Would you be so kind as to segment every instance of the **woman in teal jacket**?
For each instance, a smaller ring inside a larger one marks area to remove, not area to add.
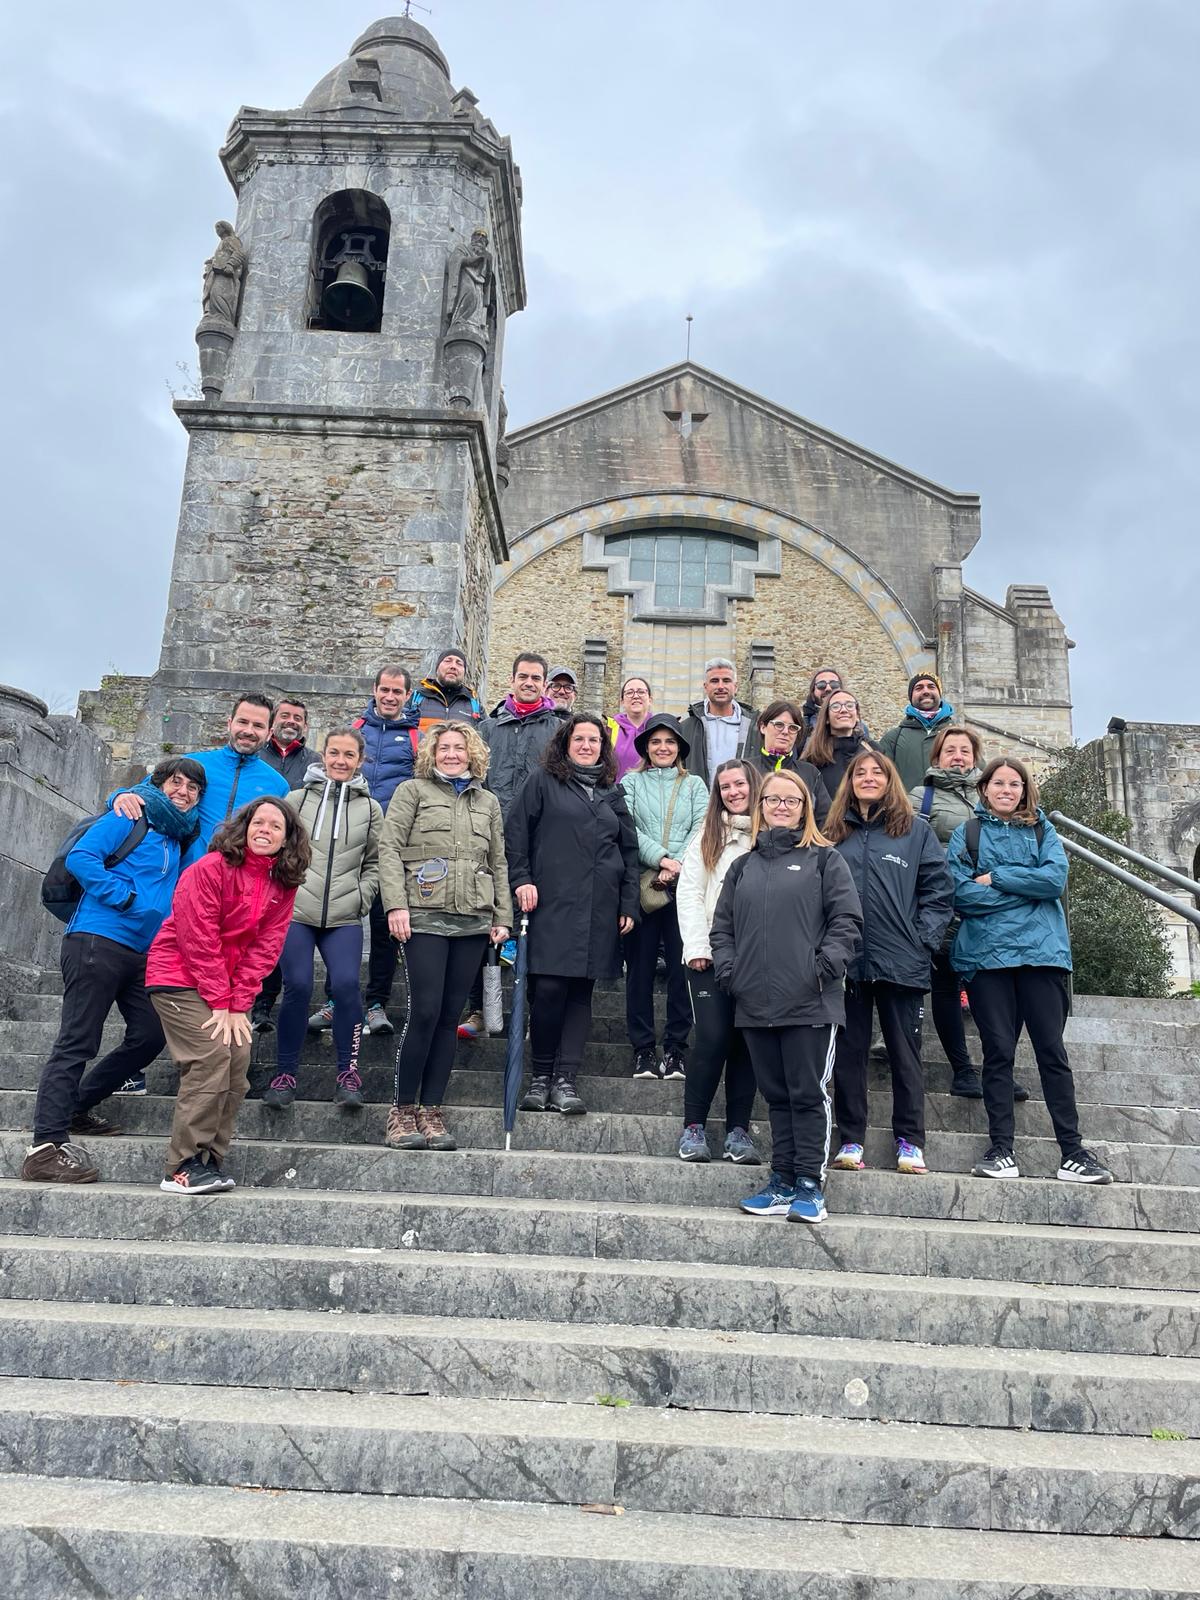
[[[648,717],[634,740],[641,764],[620,781],[629,813],[634,823],[643,880],[640,921],[626,940],[626,1012],[635,1078],[684,1078],[685,1056],[692,1015],[674,894],[684,854],[703,823],[709,794],[703,779],[688,773],[685,764],[691,748],[675,716],[656,714]],[[663,949],[667,971],[667,1011],[661,1064],[656,1053],[653,987],[659,948]]]
[[[962,920],[954,945],[953,967],[966,981],[972,1012],[983,1042],[983,1095],[989,1124],[990,1148],[972,1171],[984,1177],[1017,1178],[1020,1172],[1014,1156],[1014,1059],[1022,1024],[1028,1032],[1038,1066],[1044,1096],[1062,1155],[1057,1177],[1069,1182],[1112,1183],[1112,1175],[1080,1141],[1074,1084],[1063,1037],[1069,1006],[1070,943],[1061,898],[1067,883],[1067,861],[1060,838],[1039,807],[1036,785],[1021,760],[1000,756],[986,766],[976,787],[980,798],[975,817],[960,825],[952,834],[946,855],[955,886],[955,907]]]

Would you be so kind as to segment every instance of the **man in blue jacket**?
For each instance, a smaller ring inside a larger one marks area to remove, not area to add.
[[[376,674],[372,696],[363,714],[352,723],[362,734],[366,748],[361,772],[370,794],[385,811],[398,786],[412,777],[419,736],[419,715],[408,703],[411,690],[411,673],[402,665],[384,665]],[[364,1032],[382,1035],[395,1031],[385,1009],[390,997],[397,959],[381,898],[377,896],[370,909],[370,947],[365,1004]],[[329,997],[308,1021],[313,1032],[332,1028],[333,1010]]]
[[[135,791],[146,814],[147,831],[122,860],[107,864],[137,825],[112,811],[92,824],[66,856],[66,866],[83,890],[62,941],[60,957],[64,989],[60,1030],[40,1079],[35,1105],[33,1141],[20,1171],[24,1181],[60,1183],[95,1182],[100,1175],[70,1138],[76,1134],[110,1135],[119,1129],[92,1110],[130,1078],[140,1077],[165,1044],[162,1029],[145,989],[146,953],[169,910],[180,869],[204,852],[196,832],[207,779],[201,765],[188,757],[172,757],[160,763]],[[125,1038],[83,1077],[84,1068],[100,1049],[105,1021],[114,1003],[125,1022]]]
[[[289,791],[288,781],[263,760],[260,753],[269,738],[273,708],[267,697],[252,692],[238,697],[227,723],[227,743],[216,749],[186,754],[203,768],[207,784],[199,809],[201,846],[207,850],[212,834],[244,804],[263,795],[285,796]],[[109,800],[115,814],[134,822],[142,813],[144,801],[136,789],[117,791]]]

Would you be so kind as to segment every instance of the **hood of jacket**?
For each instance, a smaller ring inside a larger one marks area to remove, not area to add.
[[[930,766],[927,770],[924,783],[932,785],[935,790],[953,793],[977,810],[978,802],[976,787],[981,774],[980,769],[974,767],[963,773]]]

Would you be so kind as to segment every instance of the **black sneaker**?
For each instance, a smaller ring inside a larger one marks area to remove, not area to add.
[[[214,1171],[196,1156],[183,1162],[174,1173],[161,1180],[159,1187],[165,1193],[189,1196],[222,1191],[225,1187],[225,1181],[218,1168]]]
[[[1021,1175],[1011,1148],[994,1143],[987,1151],[984,1157],[972,1167],[972,1173],[978,1176],[999,1179],[1015,1179]]]
[[[219,1186],[221,1190],[228,1191],[236,1188],[236,1180],[224,1172],[215,1160],[211,1159],[206,1164],[205,1169],[209,1175],[213,1176],[219,1180]]]
[[[546,1111],[552,1082],[549,1076],[534,1075],[531,1079],[528,1089],[518,1105],[518,1110],[541,1112]]]
[[[122,1131],[120,1127],[106,1118],[93,1111],[78,1111],[72,1116],[69,1126],[70,1133],[97,1136],[106,1136],[117,1135]]]
[[[291,1105],[296,1098],[296,1078],[290,1073],[277,1073],[271,1080],[269,1085],[262,1095],[262,1102],[272,1109],[282,1109]]]
[[[660,1075],[659,1065],[655,1049],[634,1050],[632,1077],[636,1079],[658,1079]]]
[[[573,1073],[569,1076],[556,1076],[552,1084],[547,1109],[566,1115],[580,1115],[586,1113],[586,1107],[576,1088]]]
[[[1101,1185],[1111,1184],[1114,1180],[1112,1172],[1101,1164],[1093,1153],[1081,1147],[1070,1155],[1063,1158],[1057,1173],[1057,1178],[1063,1181]]]
[[[1014,1082],[1014,1101],[1018,1103],[1029,1101],[1030,1096],[1030,1092],[1028,1088],[1022,1084]]]
[[[660,1075],[663,1080],[675,1079],[680,1080],[685,1079],[685,1057],[681,1051],[666,1049],[663,1055],[660,1067]]]
[[[982,1099],[983,1092],[979,1073],[972,1067],[954,1071],[949,1093],[953,1096],[971,1099]]]
[[[251,1015],[252,1030],[256,1033],[265,1034],[275,1032],[275,1025],[271,1016],[271,1002],[263,1000],[261,996],[253,1004]]]

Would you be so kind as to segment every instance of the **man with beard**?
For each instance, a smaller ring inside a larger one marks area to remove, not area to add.
[[[451,646],[442,650],[435,659],[432,673],[421,680],[409,703],[418,716],[422,734],[432,723],[452,719],[477,724],[483,719],[483,708],[467,682],[467,664],[465,655],[459,647]]]
[[[306,745],[308,726],[307,709],[304,702],[294,697],[284,697],[277,705],[271,726],[270,736],[262,751],[262,759],[282,774],[292,791],[302,786],[308,768],[321,760],[320,753]]]
[[[878,743],[878,748],[896,764],[904,789],[910,791],[922,785],[932,760],[932,749],[938,730],[954,720],[954,708],[943,700],[940,681],[933,672],[919,672],[909,682],[909,701],[902,723],[884,733]]]

